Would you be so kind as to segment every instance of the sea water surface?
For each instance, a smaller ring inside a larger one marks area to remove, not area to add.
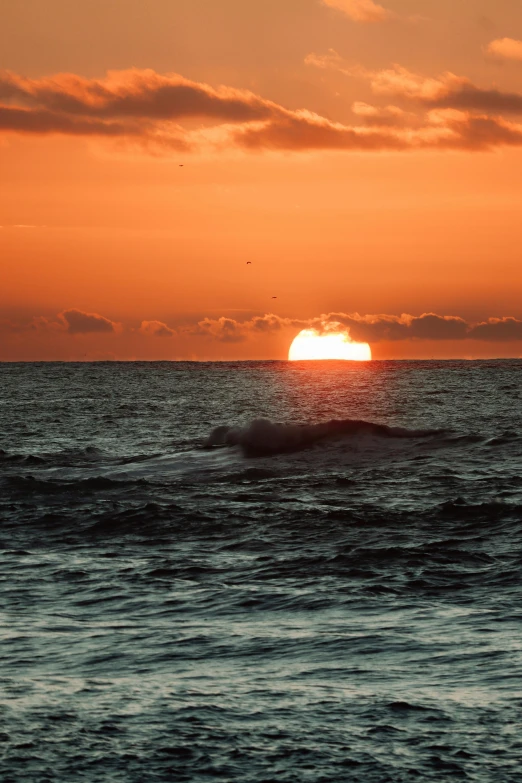
[[[0,777],[3,782],[108,781],[239,781],[243,783],[345,781],[520,781],[522,761],[522,360],[477,362],[336,362],[0,364]]]

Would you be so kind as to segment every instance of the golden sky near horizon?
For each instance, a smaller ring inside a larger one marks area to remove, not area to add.
[[[517,0],[313,0],[0,0],[0,360],[284,358],[298,330],[338,322],[357,340],[371,343],[374,358],[522,356],[522,4]]]

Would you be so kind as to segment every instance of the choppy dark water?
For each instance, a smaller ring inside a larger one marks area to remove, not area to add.
[[[522,361],[468,362],[160,364],[0,365],[0,642],[0,778],[4,781],[241,781],[247,783],[302,781],[519,781],[522,764]],[[251,422],[262,417],[274,422],[307,424],[344,420],[323,428],[282,429]],[[390,428],[357,426],[346,421],[361,420]],[[204,441],[229,445],[203,450]],[[214,431],[220,424],[239,429]]]

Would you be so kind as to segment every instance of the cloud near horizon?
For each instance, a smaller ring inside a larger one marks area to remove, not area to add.
[[[177,331],[172,329],[162,322],[155,320],[153,321],[142,321],[140,328],[137,330],[143,335],[149,337],[173,337]]]
[[[196,336],[202,336],[222,342],[241,342],[261,333],[271,333],[284,329],[302,330],[312,328],[321,333],[345,330],[353,341],[374,343],[386,341],[428,341],[473,340],[507,342],[522,340],[522,321],[512,317],[490,318],[475,325],[458,316],[443,316],[432,313],[426,313],[419,316],[404,314],[400,316],[383,314],[362,316],[358,314],[331,313],[310,319],[296,319],[284,318],[271,314],[241,322],[230,318],[205,319],[192,328],[187,328],[186,332]]]
[[[342,68],[342,58],[331,50],[323,59],[318,55],[309,55],[305,62],[316,67],[341,69],[345,73],[370,79],[373,92],[381,96],[391,95],[417,104],[420,115],[393,105],[373,107],[362,102],[354,102],[354,124],[348,125],[333,121],[306,109],[290,110],[248,91],[224,87],[214,88],[206,84],[188,80],[177,74],[162,75],[150,70],[111,71],[103,79],[89,79],[73,74],[61,74],[39,79],[29,79],[10,72],[0,72],[0,133],[43,135],[55,134],[116,139],[158,154],[213,150],[274,151],[299,152],[325,150],[349,151],[468,150],[487,150],[502,146],[522,146],[522,125],[507,120],[498,113],[522,113],[522,95],[477,88],[467,80],[449,73],[431,80],[398,67],[372,73],[358,66],[351,69]]]
[[[44,316],[34,316],[29,323],[17,323],[0,318],[0,331],[20,334],[34,332],[46,332],[63,333],[71,335],[94,334],[119,334],[124,330],[121,323],[115,322],[99,314],[84,312],[75,308],[71,308],[56,315],[56,320],[50,319]]]
[[[71,309],[62,312],[58,317],[65,322],[68,333],[74,335],[78,334],[101,333],[114,333],[120,330],[118,324],[100,315],[93,313],[88,313],[75,309]]]
[[[299,322],[277,316],[273,314],[266,314],[262,316],[257,316],[248,321],[240,322],[230,318],[224,317],[217,319],[206,318],[200,321],[193,327],[185,327],[185,333],[197,336],[209,337],[218,341],[227,343],[242,342],[250,335],[271,333],[296,324],[306,324],[306,321]]]
[[[324,334],[334,331],[346,331],[354,342],[370,342],[425,341],[477,340],[489,342],[505,342],[522,341],[522,320],[509,316],[500,318],[492,317],[478,323],[472,323],[460,317],[425,313],[419,316],[404,314],[399,316],[387,314],[365,315],[337,312],[306,319],[287,318],[270,313],[243,321],[223,316],[217,319],[205,318],[192,325],[187,325],[174,329],[159,321],[142,321],[138,330],[126,329],[147,338],[168,337],[198,337],[224,343],[241,343],[253,337],[261,337],[285,330],[297,332],[303,329],[313,329]],[[35,332],[60,333],[70,335],[120,335],[125,331],[122,325],[96,313],[86,313],[76,309],[68,309],[57,315],[55,321],[39,315],[27,323],[18,323],[0,318],[0,332],[18,334]]]

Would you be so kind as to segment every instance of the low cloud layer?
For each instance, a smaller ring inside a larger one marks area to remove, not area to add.
[[[41,316],[34,317],[30,322],[18,323],[5,319],[0,319],[0,332],[18,335],[36,333],[58,333],[71,336],[93,334],[111,336],[128,332],[142,338],[176,338],[182,341],[188,338],[200,338],[221,343],[239,343],[254,338],[261,338],[284,330],[293,335],[303,329],[314,329],[320,333],[344,330],[353,341],[370,343],[408,341],[454,341],[471,340],[502,343],[507,342],[522,341],[522,321],[512,316],[495,317],[476,323],[469,322],[461,317],[427,313],[417,316],[407,314],[397,315],[383,314],[365,315],[336,312],[305,319],[286,318],[270,313],[241,321],[225,316],[216,319],[205,318],[195,323],[172,328],[160,321],[142,321],[139,329],[124,328],[121,324],[95,313],[89,313],[74,309],[67,309],[52,319]]]
[[[353,341],[375,343],[386,341],[438,341],[475,340],[501,342],[508,342],[522,340],[522,321],[512,317],[494,318],[475,324],[469,322],[459,316],[445,316],[429,313],[416,316],[405,314],[400,316],[383,314],[377,315],[346,314],[341,312],[327,314],[311,319],[296,319],[284,318],[271,314],[241,322],[229,318],[205,319],[192,328],[187,328],[186,332],[196,336],[201,336],[222,342],[242,342],[256,335],[276,332],[282,329],[298,330],[312,328],[321,333],[326,333],[337,330],[345,330]]]
[[[220,342],[229,343],[242,342],[251,335],[272,333],[286,327],[299,324],[307,325],[305,321],[300,322],[282,318],[273,314],[266,314],[262,316],[257,316],[247,321],[241,322],[231,318],[223,317],[216,319],[205,318],[195,326],[185,328],[185,333],[197,336],[209,337]]]
[[[143,335],[149,337],[173,337],[176,333],[176,331],[168,327],[165,323],[155,320],[153,321],[142,321],[141,325],[138,331]]]
[[[29,322],[21,323],[0,319],[0,331],[22,334],[34,332],[63,333],[70,335],[105,334],[120,334],[123,330],[122,325],[96,313],[88,313],[75,308],[70,308],[58,314],[55,319],[42,316],[35,316]]]
[[[111,72],[103,79],[89,79],[73,74],[62,74],[40,79],[29,79],[10,72],[0,72],[0,133],[41,135],[56,134],[114,139],[160,154],[208,150],[216,152],[230,150],[305,152],[319,150],[357,151],[438,149],[443,150],[486,150],[501,146],[522,146],[522,126],[506,116],[522,114],[522,94],[478,88],[466,79],[448,73],[435,78],[423,77],[399,66],[375,72],[356,66],[349,66],[331,49],[326,55],[310,54],[305,61],[310,66],[338,69],[352,78],[369,80],[374,94],[386,104],[373,106],[360,101],[353,104],[354,124],[339,123],[306,109],[291,110],[251,92],[190,81],[177,74],[159,74],[151,70],[134,70]],[[409,106],[393,105],[402,101]],[[390,95],[397,100],[390,104]]]
[[[118,329],[118,324],[100,315],[92,313],[86,313],[76,309],[70,309],[60,314],[60,318],[67,324],[67,331],[71,334],[110,333],[115,333]]]
[[[505,341],[522,340],[522,321],[511,317],[501,318],[491,318],[475,325],[457,316],[443,316],[432,313],[415,316],[405,314],[400,316],[380,315],[348,315],[341,313],[333,313],[326,316],[326,323],[332,321],[340,323],[348,329],[351,337],[354,341],[369,342],[408,340],[428,340],[432,341],[449,340],[468,340]]]

